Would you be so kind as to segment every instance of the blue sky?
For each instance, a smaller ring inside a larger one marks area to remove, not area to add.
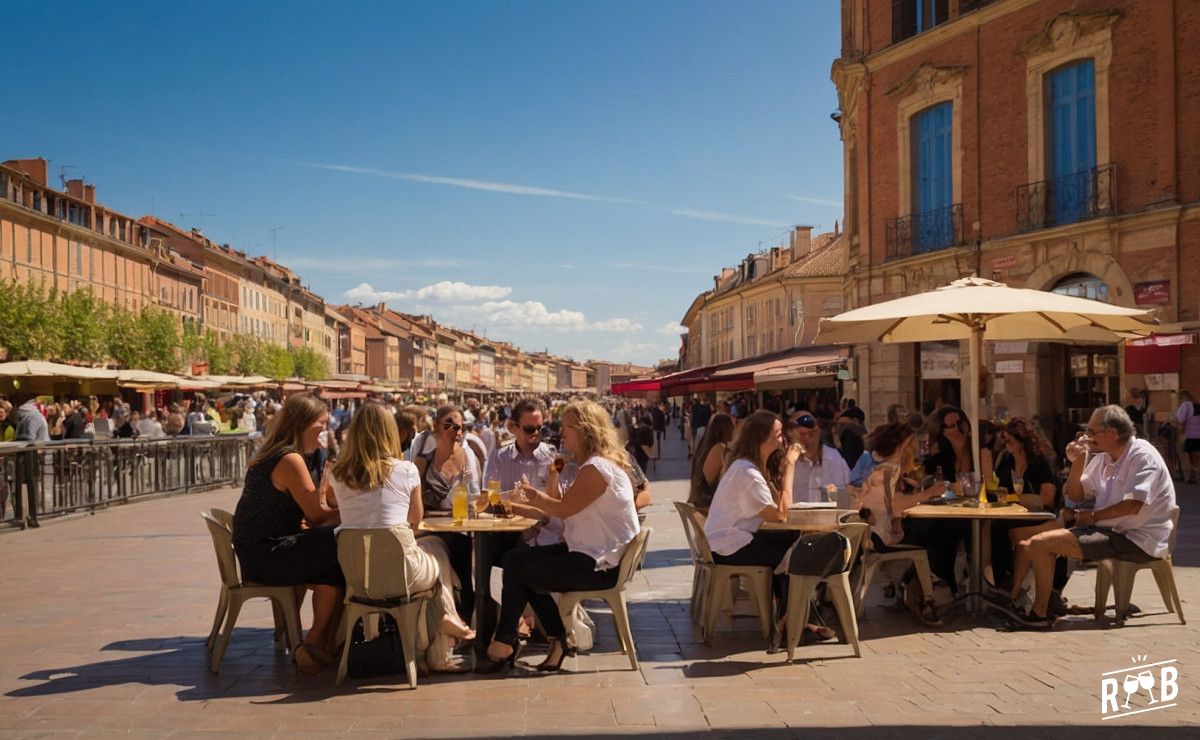
[[[841,216],[841,145],[830,115],[837,103],[828,68],[838,51],[838,3],[833,0],[774,2],[333,2],[69,3],[7,1],[3,7],[6,105],[0,106],[0,159],[46,156],[55,182],[61,169],[96,184],[98,201],[133,216],[152,213],[254,254],[271,254],[274,226],[276,255],[330,303],[387,300],[399,310],[421,313],[519,345],[572,356],[650,363],[676,353],[681,315],[722,266],[781,241],[789,225],[809,224],[828,231]]]

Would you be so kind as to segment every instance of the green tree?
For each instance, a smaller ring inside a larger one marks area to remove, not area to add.
[[[169,313],[148,305],[143,308],[138,318],[139,329],[145,344],[146,362],[145,369],[168,373],[177,372],[180,365],[180,351],[179,320]]]
[[[110,311],[105,324],[106,344],[109,357],[118,363],[129,368],[145,368],[147,357],[140,325],[136,316],[127,309],[117,306]]]
[[[287,348],[271,343],[264,343],[263,351],[264,355],[264,364],[261,374],[274,379],[283,379],[291,376],[294,370],[294,365],[292,357]]]
[[[293,374],[298,377],[310,380],[323,380],[329,378],[329,365],[325,356],[308,347],[302,347],[291,350],[293,366]]]
[[[217,335],[210,330],[201,338],[201,343],[204,360],[208,365],[209,374],[222,375],[228,374],[233,371],[232,352],[228,343],[222,343]]]
[[[63,358],[63,329],[57,291],[47,291],[40,282],[19,284],[14,281],[5,281],[0,289],[0,344],[6,348],[10,359],[54,360]]]
[[[108,358],[107,338],[105,323],[109,309],[108,305],[96,297],[91,288],[83,288],[63,295],[59,303],[63,341],[62,358],[96,364]]]

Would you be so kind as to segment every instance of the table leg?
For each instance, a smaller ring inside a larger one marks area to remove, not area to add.
[[[982,521],[976,518],[971,520],[972,548],[971,546],[972,560],[970,571],[969,591],[971,596],[969,603],[969,610],[977,617],[984,613],[982,594],[982,572],[983,568],[982,545]]]
[[[475,627],[477,636],[474,649],[477,658],[485,656],[487,646],[496,628],[490,588],[491,566],[491,533],[479,531],[473,534],[473,551],[475,590]]]

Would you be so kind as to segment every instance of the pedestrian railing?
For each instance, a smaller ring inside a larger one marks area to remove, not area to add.
[[[21,488],[32,485],[38,517],[92,509],[145,496],[182,493],[242,483],[246,466],[259,440],[243,434],[213,436],[180,437],[157,440],[119,440],[0,444],[0,473],[8,484],[10,507],[18,496],[30,497]]]

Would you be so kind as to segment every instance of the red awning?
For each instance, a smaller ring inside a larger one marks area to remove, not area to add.
[[[1125,373],[1137,374],[1178,373],[1181,368],[1181,345],[1158,346],[1154,345],[1134,345],[1130,344],[1125,347]]]
[[[661,379],[653,378],[647,379],[636,379],[620,383],[614,383],[611,387],[611,392],[615,394],[623,394],[639,392],[659,391],[661,386]]]

